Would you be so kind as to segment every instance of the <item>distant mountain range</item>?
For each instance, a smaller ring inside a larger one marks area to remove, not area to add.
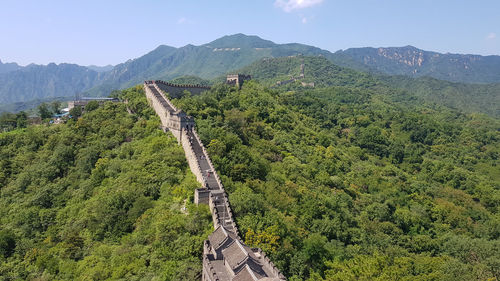
[[[333,62],[339,65],[363,71],[368,71],[391,75],[403,75],[413,77],[420,77],[427,76],[442,80],[454,82],[475,83],[496,83],[500,82],[500,56],[482,56],[478,55],[446,54],[421,50],[411,46],[404,47],[376,48],[353,48],[342,51],[335,52],[331,58]]]
[[[1,59],[0,61],[0,74],[9,72],[17,70],[23,68],[20,66],[16,63],[2,63]]]
[[[102,74],[83,66],[72,64],[61,64],[57,65],[52,63],[47,65],[29,65],[14,71],[11,71],[0,74],[0,104],[6,104],[20,102],[25,102],[37,99],[45,99],[55,97],[71,97],[78,93],[85,91],[100,83]]]
[[[158,79],[169,80],[184,75],[198,76],[205,79],[212,79],[229,71],[238,69],[250,64],[255,61],[265,57],[280,57],[294,55],[301,53],[307,55],[332,54],[315,47],[299,44],[276,44],[270,41],[264,40],[256,36],[248,36],[240,34],[225,36],[210,43],[199,46],[188,45],[180,48],[176,48],[162,45],[146,55],[115,66],[112,71],[106,73],[101,84],[89,91],[94,95],[106,93],[113,89],[129,87],[148,79]]]
[[[500,56],[487,56],[442,54],[420,50],[410,46],[398,48],[355,48],[333,53],[316,47],[296,43],[286,44],[276,44],[258,37],[236,34],[224,37],[200,46],[189,45],[178,48],[162,45],[141,57],[113,66],[98,67],[69,64],[30,65],[25,67],[12,63],[5,64],[0,62],[0,104],[4,105],[12,103],[63,96],[70,97],[83,93],[96,96],[108,95],[111,90],[129,87],[148,79],[158,79],[169,80],[183,76],[198,77],[210,80],[245,67],[264,58],[286,57],[301,54],[305,56],[321,56],[339,66],[366,72],[413,77],[427,76],[450,81],[472,83],[500,83]]]
[[[295,57],[265,58],[251,64],[239,70],[239,72],[249,74],[255,79],[268,86],[276,87],[278,81],[290,81],[292,77],[299,78],[294,81],[279,87],[287,87],[292,90],[298,87],[304,88],[303,83],[307,88],[313,82],[316,88],[338,86],[361,89],[365,91],[373,90],[378,87],[385,87],[381,91],[395,96],[408,97],[407,93],[420,100],[416,103],[424,102],[442,105],[468,113],[479,112],[493,116],[500,117],[500,83],[484,84],[469,84],[439,80],[431,77],[424,77],[414,78],[400,75],[396,76],[380,75],[357,71],[336,65],[326,58],[321,56],[310,57],[294,56]],[[304,76],[300,77],[302,64],[304,68]]]
[[[97,72],[105,72],[110,71],[115,67],[112,65],[100,66],[90,65],[86,67]]]

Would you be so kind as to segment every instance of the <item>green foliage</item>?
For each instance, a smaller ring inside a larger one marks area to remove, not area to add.
[[[433,78],[425,77],[415,79],[402,76],[387,76],[385,77],[378,77],[382,80],[395,87],[401,88],[427,101],[458,109],[463,112],[472,113],[476,112],[488,114],[494,117],[500,117],[500,84],[472,84],[456,83],[439,80]]]
[[[77,107],[73,107],[69,112],[69,113],[72,117],[77,118],[81,116],[82,114],[82,108],[79,106],[75,106]]]
[[[194,189],[198,187],[195,177],[190,172],[183,152],[174,138],[158,129],[159,119],[151,112],[140,86],[119,93],[123,100],[127,100],[128,104],[108,103],[85,113],[79,120],[71,119],[66,124],[34,126],[0,134],[0,280],[95,280],[108,279],[137,280],[142,279],[181,280],[196,280],[201,274],[202,243],[212,229],[210,213],[207,206],[196,206],[191,203]],[[136,114],[127,114],[127,106]],[[187,212],[180,211],[185,207]]]
[[[70,97],[77,93],[83,92],[100,83],[102,77],[98,72],[91,70],[84,66],[62,63],[58,65],[51,63],[47,65],[30,65],[19,70],[5,73],[0,73],[0,104],[10,104],[18,102],[29,102],[36,99],[48,102],[50,99],[58,97]],[[12,105],[9,110],[15,110]],[[108,92],[99,94],[107,94]]]
[[[99,107],[99,102],[94,100],[93,101],[89,101],[85,106],[84,110],[88,112],[95,110]]]
[[[38,113],[40,117],[40,118],[44,119],[49,118],[52,116],[52,112],[50,111],[49,106],[45,103],[43,103],[38,106]]]
[[[248,244],[264,248],[275,264],[292,280],[482,280],[499,278],[499,237],[500,176],[498,172],[500,128],[498,120],[479,115],[466,115],[448,108],[415,103],[415,98],[407,93],[402,97],[393,89],[353,74],[351,82],[341,86],[342,76],[331,87],[310,89],[299,87],[280,87],[271,90],[254,81],[246,82],[241,90],[225,86],[216,86],[204,95],[183,97],[172,101],[196,118],[198,131],[228,192],[240,231]],[[281,59],[271,63],[294,64],[293,59]]]
[[[463,54],[442,54],[429,51],[421,50],[411,46],[403,47],[377,48],[366,47],[364,48],[352,48],[332,54],[328,57],[336,64],[362,71],[368,71],[390,75],[403,75],[411,77],[431,77],[442,80],[466,83],[499,83],[500,66],[500,56],[483,56]]]
[[[5,112],[0,115],[0,130],[5,131],[9,131],[18,128],[25,128],[27,125],[27,114],[22,111],[16,114]]]
[[[295,82],[289,84],[284,88],[291,89],[300,89],[304,87],[299,82],[309,83],[314,81],[315,87],[336,86],[341,86],[360,87],[364,88],[373,87],[379,83],[374,77],[370,75],[334,65],[333,63],[323,56],[302,56],[297,56],[274,58],[264,58],[238,71],[238,72],[252,75],[252,78],[258,80],[264,84],[270,86],[275,86],[278,81],[284,81],[288,80],[292,77],[298,78],[301,73],[301,64],[304,64],[304,78],[299,79]]]
[[[51,108],[53,113],[55,114],[59,114],[61,113],[60,109],[61,111],[61,102],[57,100],[53,101],[50,105]]]
[[[13,253],[16,245],[15,238],[14,234],[12,232],[5,230],[1,230],[0,233],[0,257],[9,258]]]
[[[399,100],[403,99],[412,104],[420,104],[424,103],[435,104],[458,109],[467,113],[481,113],[496,117],[500,116],[499,106],[500,102],[500,84],[472,84],[456,83],[425,77],[416,79],[404,76],[393,76],[373,75],[337,66],[323,56],[314,57],[302,56],[292,56],[294,57],[271,58],[264,58],[237,71],[241,73],[251,74],[253,79],[257,80],[265,85],[285,90],[303,90],[302,82],[309,83],[314,82],[315,87],[338,86],[362,89],[365,93],[375,91],[379,93],[385,92],[391,95],[393,100]],[[293,77],[297,78],[300,74],[300,67],[303,62],[305,77],[284,85],[276,86],[278,81],[286,81]]]
[[[197,85],[208,86],[211,84],[210,81],[206,80],[196,76],[192,76],[186,75],[188,76],[181,76],[171,80],[168,82],[175,84],[184,84]]]

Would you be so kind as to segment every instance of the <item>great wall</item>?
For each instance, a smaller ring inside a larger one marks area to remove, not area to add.
[[[186,90],[196,95],[211,88],[197,85],[178,85],[160,81],[144,81],[144,88],[147,99],[159,117],[164,131],[170,131],[177,138],[178,142],[183,148],[190,168],[200,184],[201,188],[196,189],[194,199],[196,204],[208,204],[212,215],[214,230],[203,244],[203,259],[202,281],[254,281],[258,280],[267,281],[274,281],[287,280],[261,249],[257,248],[251,248],[244,244],[241,238],[232,212],[227,194],[204,146],[196,132],[194,119],[175,107],[166,96],[177,97]],[[227,83],[231,85],[241,86],[244,80],[248,80],[251,76],[239,75],[228,76]]]
[[[298,77],[294,77],[293,74],[289,80],[282,81],[278,81],[276,82],[276,86],[279,86],[288,84],[293,82],[298,81],[304,78],[305,78],[304,71],[305,66],[304,61],[303,57],[301,60],[300,70],[300,74]],[[315,83],[313,82],[307,83],[303,82],[301,82],[301,85],[305,87],[313,87],[314,89]],[[291,56],[288,58],[294,58],[297,56]]]

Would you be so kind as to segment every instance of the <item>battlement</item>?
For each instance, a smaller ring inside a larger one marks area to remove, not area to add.
[[[176,84],[159,80],[153,80],[155,81],[150,81],[157,84],[161,84],[172,87],[183,88],[199,88],[207,90],[210,90],[211,88],[212,87],[195,84]]]
[[[106,102],[115,102],[113,103],[119,102],[119,98],[96,97],[83,97],[75,100],[71,101],[68,102],[68,109],[70,109],[70,110],[75,107],[81,107],[82,111],[89,102],[94,101],[98,102],[100,106]]]
[[[198,95],[202,93],[200,92],[206,91],[211,89],[211,87],[207,86],[188,84],[183,85],[171,83],[160,80],[152,80],[150,81],[145,81],[145,83],[154,85],[159,89],[164,92],[169,94],[169,96],[173,98],[177,98],[181,97],[185,90],[189,92],[193,95]]]
[[[226,78],[226,84],[234,86],[238,86],[240,89],[244,81],[251,80],[251,75],[237,74],[228,74]]]
[[[221,280],[272,280],[277,281],[286,280],[285,278],[268,258],[262,250],[257,248],[251,248],[244,244],[238,236],[222,226],[219,226],[209,237],[204,243],[203,256],[203,274],[202,281]]]
[[[175,107],[167,97],[164,88],[170,89],[175,88],[175,84],[168,83],[161,81],[144,81],[144,87],[146,95],[151,105],[160,117],[163,127],[168,129],[172,132],[184,149],[187,160],[191,170],[202,187],[195,190],[195,204],[204,203],[209,205],[212,216],[214,231],[204,243],[203,256],[203,266],[202,281],[212,281],[217,280],[221,281],[230,280],[286,280],[279,271],[260,249],[253,249],[247,246],[242,242],[229,202],[228,196],[203,144],[200,139],[195,129],[194,119]],[[207,90],[206,86],[195,87]],[[181,87],[178,89],[186,89],[189,87]]]

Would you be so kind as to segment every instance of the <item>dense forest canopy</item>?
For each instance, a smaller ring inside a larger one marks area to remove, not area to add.
[[[136,114],[128,114],[125,105],[109,103],[65,124],[32,126],[0,134],[0,280],[96,280],[111,279],[134,280],[194,280],[200,276],[202,243],[212,229],[208,207],[192,205],[193,190],[199,186],[190,172],[182,150],[177,144],[175,138],[158,129],[159,120],[148,106],[140,86],[122,92],[122,97],[128,99],[128,106]]]
[[[315,58],[318,68],[305,69],[306,79],[322,75],[316,88],[302,87],[298,82],[269,89],[274,82],[267,80],[245,82],[241,90],[220,84],[197,97],[187,93],[172,102],[195,118],[198,131],[225,186],[243,239],[248,245],[262,248],[290,280],[483,280],[500,278],[500,172],[500,120],[480,114],[466,114],[443,105],[428,103],[408,91],[398,90],[372,76],[321,63],[325,59]],[[109,104],[84,113],[81,118],[59,125],[29,126],[0,134],[0,275],[8,280],[139,279],[193,280],[200,277],[202,242],[212,230],[208,207],[192,205],[193,191],[198,185],[173,137],[158,129],[159,121],[147,104],[141,86],[118,93],[127,104]],[[296,71],[297,63],[283,59],[277,62]],[[10,115],[8,120],[15,120],[19,116]]]
[[[269,87],[276,87],[278,81],[287,81],[293,77],[298,78],[301,73],[301,65],[304,64],[304,77],[297,79],[298,82],[287,84],[285,89],[302,89],[301,82],[308,83],[314,82],[315,87],[341,86],[354,87],[362,87],[365,91],[392,92],[405,98],[419,99],[423,102],[442,105],[460,110],[467,113],[483,113],[497,118],[500,117],[500,84],[475,84],[455,83],[428,77],[415,78],[401,75],[396,76],[376,75],[357,71],[336,65],[323,56],[298,56],[271,58],[265,58],[241,69],[237,72],[251,74],[254,79]],[[394,89],[401,89],[395,93]],[[409,92],[411,96],[404,93]]]
[[[362,83],[355,87],[333,87],[313,89],[271,90],[255,82],[246,82],[241,90],[220,86],[201,96],[186,96],[173,101],[196,119],[199,133],[228,191],[238,225],[246,243],[263,248],[290,280],[481,280],[500,277],[500,218],[498,210],[500,201],[499,144],[499,121],[480,115],[466,115],[454,110],[408,103],[413,99],[365,88]]]

